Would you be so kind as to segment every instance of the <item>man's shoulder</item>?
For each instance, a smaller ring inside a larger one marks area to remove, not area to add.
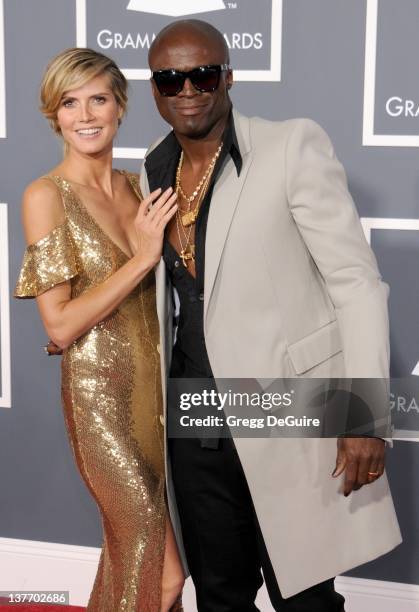
[[[257,116],[247,117],[241,114],[241,117],[247,119],[251,128],[253,131],[262,130],[267,133],[276,133],[289,134],[294,133],[319,131],[324,132],[323,128],[315,121],[313,119],[305,117],[289,118],[281,120],[271,120]]]
[[[293,143],[297,148],[311,143],[329,148],[331,144],[328,136],[324,129],[313,119],[304,117],[279,120],[271,120],[256,116],[248,117],[239,113],[235,113],[235,120],[236,130],[243,134],[247,133],[253,149],[260,149],[261,146],[264,151],[268,153],[280,149],[284,151],[288,144]]]
[[[306,139],[312,137],[318,137],[327,138],[327,134],[324,130],[317,122],[310,118],[305,117],[289,118],[281,120],[272,120],[257,116],[247,116],[234,109],[233,114],[235,129],[237,134],[244,134],[248,133],[254,145],[260,140],[265,143],[268,141],[274,146],[278,143],[287,141],[293,135],[298,138]],[[145,155],[146,160],[158,147],[161,154],[161,149],[170,150],[173,148],[173,131],[170,132],[160,137],[150,145]]]

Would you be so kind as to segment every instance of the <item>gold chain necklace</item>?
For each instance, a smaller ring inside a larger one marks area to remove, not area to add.
[[[183,167],[184,155],[182,150],[176,173],[176,183],[175,188],[177,195],[186,201],[187,206],[186,211],[179,206],[176,212],[176,226],[180,249],[180,257],[184,266],[187,267],[189,261],[195,262],[195,244],[191,242],[192,230],[197,218],[201,204],[205,196],[215,165],[223,147],[223,143],[221,143],[210,162],[204,174],[190,197],[186,195],[181,185],[181,172]],[[194,210],[191,210],[191,203],[198,197]],[[183,242],[181,234],[183,234],[185,241]],[[188,232],[184,229],[188,227]]]
[[[176,174],[176,183],[175,188],[178,195],[180,194],[187,204],[186,212],[182,211],[181,219],[183,227],[187,227],[195,223],[199,210],[199,205],[202,201],[202,195],[206,190],[215,165],[223,147],[223,143],[221,143],[210,162],[204,174],[191,196],[187,196],[181,185],[181,172],[183,167],[184,155],[182,150]],[[197,196],[200,196],[198,202],[198,203],[193,211],[190,210],[191,205]]]
[[[195,262],[195,243],[191,243],[191,238],[193,226],[195,222],[202,202],[205,196],[211,177],[212,173],[208,175],[206,180],[201,189],[195,209],[188,214],[194,214],[194,220],[186,225],[183,221],[184,214],[182,217],[181,211],[177,208],[176,215],[176,225],[179,242],[181,250],[180,255],[184,267],[187,267],[187,262],[190,261]],[[184,244],[181,237],[181,233],[183,233],[186,242]],[[190,228],[186,231],[185,227]]]
[[[190,244],[190,240],[192,229],[192,224],[189,228],[188,235],[186,233],[181,223],[179,223],[179,216],[177,210],[176,217],[176,225],[179,242],[181,250],[180,253],[180,257],[184,266],[187,267],[187,263],[189,260],[194,261],[195,259],[195,244]],[[180,228],[182,228],[183,233],[185,234],[186,241],[185,245],[182,241]]]

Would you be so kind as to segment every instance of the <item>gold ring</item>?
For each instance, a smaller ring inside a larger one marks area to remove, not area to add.
[[[378,476],[379,474],[379,472],[372,472],[368,471],[368,475],[373,476]]]

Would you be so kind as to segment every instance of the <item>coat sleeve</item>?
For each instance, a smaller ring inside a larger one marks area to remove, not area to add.
[[[310,119],[295,120],[288,138],[286,160],[287,193],[291,212],[306,245],[323,279],[335,309],[341,337],[347,378],[376,378],[389,379],[389,328],[387,306],[388,286],[382,282],[374,255],[365,238],[357,211],[349,193],[345,173],[342,166],[336,158],[331,142],[323,129]]]

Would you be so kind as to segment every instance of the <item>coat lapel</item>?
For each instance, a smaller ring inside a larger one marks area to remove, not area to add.
[[[238,142],[243,161],[242,170],[238,178],[234,163],[229,157],[215,185],[210,206],[207,229],[205,251],[205,262],[204,321],[208,309],[228,232],[252,161],[252,156],[250,140],[250,130],[249,119],[233,111],[234,121]]]
[[[149,187],[151,192],[158,188],[162,188],[163,191],[173,185],[178,161],[181,149],[175,137],[173,132],[170,132],[165,139],[156,146],[147,156],[144,164],[148,179]]]
[[[154,270],[156,283],[156,307],[159,324],[160,336],[159,348],[162,377],[163,402],[165,407],[166,397],[166,379],[168,375],[168,364],[170,360],[171,352],[171,319],[168,315],[170,295],[167,290],[167,276],[165,263],[162,256],[160,261]],[[148,159],[146,157],[145,169],[150,172],[150,178],[145,170],[141,173],[140,184],[140,188],[142,193],[145,197],[160,185],[160,181],[164,180],[168,181],[169,177],[165,178],[163,165],[159,161],[159,157],[155,157],[155,163],[150,163],[147,169],[147,163]],[[165,164],[176,163],[173,160],[168,158]]]
[[[180,152],[180,147],[172,131],[163,140],[159,141],[147,155],[146,160],[145,158],[144,196],[160,187],[164,190],[173,185],[177,165]],[[166,379],[169,373],[169,364],[171,359],[172,343],[171,296],[168,286],[168,281],[165,263],[162,257],[155,269],[156,285],[156,303],[160,332],[160,356],[162,376],[163,397],[164,405],[166,401]]]
[[[171,352],[170,339],[170,330],[168,330],[168,323],[170,323],[168,315],[168,307],[167,300],[171,298],[168,294],[167,288],[166,267],[162,257],[155,269],[156,287],[156,307],[160,331],[160,349],[159,347],[162,375],[163,397],[165,397],[166,387],[166,378],[168,375],[167,366],[170,359]]]

